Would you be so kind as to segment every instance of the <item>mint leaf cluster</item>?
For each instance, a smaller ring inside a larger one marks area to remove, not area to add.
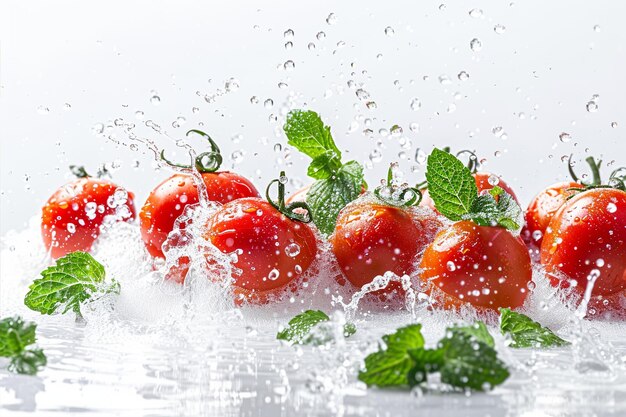
[[[500,226],[513,231],[519,231],[523,222],[522,210],[513,197],[504,191],[501,187],[495,186],[487,193],[479,195],[477,187],[471,171],[460,160],[450,153],[435,148],[428,157],[426,177],[428,182],[428,190],[437,210],[443,215],[452,221],[471,220],[481,226]]]
[[[46,357],[42,350],[33,346],[36,341],[36,324],[31,322],[24,322],[20,316],[10,317],[0,320],[0,357],[10,358],[8,369],[13,372],[24,374],[33,375],[37,373],[39,369],[46,365],[47,361]]]
[[[512,311],[507,308],[500,308],[500,328],[503,335],[509,335],[511,339],[510,347],[516,348],[541,347],[556,347],[569,345],[570,343],[556,335],[549,329],[545,327],[523,314]]]
[[[36,279],[30,286],[24,300],[25,305],[32,310],[49,315],[59,312],[63,314],[71,310],[80,315],[80,306],[97,293],[119,293],[119,283],[113,280],[110,284],[105,283],[105,268],[89,254],[82,252],[73,252],[57,260],[56,265],[49,267],[41,272],[41,278]]]
[[[330,317],[325,313],[319,310],[308,310],[293,317],[285,328],[277,334],[277,339],[289,342],[293,344],[305,344],[320,345],[328,342],[333,338],[330,329],[319,326],[322,323],[330,321]],[[353,324],[349,323],[344,325],[343,333],[345,337],[349,337],[357,331]]]
[[[510,375],[506,366],[497,356],[493,340],[484,323],[479,322],[471,326],[455,326],[447,328],[445,337],[439,341],[435,349],[425,349],[420,324],[414,324],[398,329],[394,334],[383,336],[383,343],[377,352],[366,356],[364,369],[359,374],[359,379],[369,386],[387,387],[404,386],[412,387],[426,383],[429,374],[439,373],[442,382],[458,388],[482,391],[488,390],[504,382]]]
[[[329,127],[325,125],[317,113],[312,111],[294,110],[288,114],[284,129],[289,144],[313,159],[307,170],[307,175],[316,180],[307,193],[306,201],[312,212],[313,221],[321,232],[325,235],[329,235],[334,231],[336,220],[341,209],[359,196],[364,182],[363,168],[357,161],[341,162],[341,154],[332,137]]]

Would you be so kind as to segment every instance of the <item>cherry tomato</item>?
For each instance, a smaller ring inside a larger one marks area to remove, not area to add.
[[[342,209],[338,217],[335,231],[330,238],[333,252],[346,279],[358,289],[371,282],[377,276],[390,271],[400,276],[413,272],[416,255],[428,244],[428,236],[432,236],[441,223],[431,211],[431,216],[422,216],[422,219],[415,219],[413,214],[406,209],[375,202],[366,201],[353,203]],[[398,290],[400,285],[392,282],[382,291],[387,294]]]
[[[422,272],[420,278],[433,298],[442,302],[445,308],[457,308],[466,302],[480,309],[495,310],[502,307],[515,308],[522,306],[527,296],[529,283],[532,278],[531,259],[522,240],[501,227],[479,226],[470,221],[460,221],[439,233],[432,244],[427,247],[420,264]]]
[[[484,172],[478,172],[473,174],[478,190],[479,195],[480,194],[491,189],[497,185],[513,197],[515,201],[519,203],[518,199],[515,193],[509,185],[503,180],[497,177],[492,174]],[[423,198],[421,204],[422,205],[429,207],[436,211],[435,205],[433,200],[429,195],[428,190],[423,191]],[[498,184],[493,185],[489,182],[489,178],[493,177],[498,178]]]
[[[233,266],[240,270],[240,274],[233,273],[233,284],[235,292],[248,300],[263,302],[269,301],[267,295],[278,293],[307,271],[315,259],[317,251],[317,243],[314,233],[307,224],[289,219],[266,201],[258,198],[244,198],[227,203],[212,216],[208,223],[205,238],[224,253],[236,252],[238,256]]]
[[[562,205],[566,203],[568,197],[572,196],[575,193],[570,188],[581,188],[584,186],[576,182],[561,182],[549,186],[536,196],[532,200],[527,209],[525,215],[525,225],[522,231],[521,236],[528,246],[532,248],[540,248],[546,229],[554,215]]]
[[[129,193],[115,184],[107,180],[86,177],[80,178],[61,187],[51,196],[42,210],[42,221],[41,228],[44,245],[50,252],[52,257],[56,259],[75,251],[89,251],[100,232],[101,226],[106,216],[116,216],[118,220],[133,221],[136,215],[133,193]]]
[[[197,204],[199,200],[197,187],[191,175],[175,174],[158,185],[151,193],[139,214],[142,238],[149,253],[154,257],[164,257],[162,246],[174,226],[175,221],[184,211],[188,205]],[[206,188],[209,200],[224,204],[237,199],[247,197],[258,197],[259,193],[251,182],[237,173],[225,172],[217,172],[201,173]]]
[[[609,188],[598,188],[579,193],[560,208],[554,215],[547,228],[541,247],[541,261],[553,285],[566,287],[571,286],[580,294],[584,293],[590,278],[595,280],[592,293],[593,298],[606,298],[626,289],[626,192]],[[608,308],[617,307],[603,304]]]

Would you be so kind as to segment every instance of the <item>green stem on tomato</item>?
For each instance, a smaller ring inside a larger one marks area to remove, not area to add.
[[[602,184],[600,169],[602,161],[600,160],[596,161],[592,156],[587,157],[585,160],[589,166],[591,171],[593,180],[590,184],[581,181],[574,171],[572,161],[573,154],[570,154],[568,161],[568,170],[570,175],[574,181],[586,186],[598,186]]]
[[[86,171],[84,167],[85,166],[70,165],[69,168],[72,174],[78,178],[87,178],[91,177]]]
[[[302,201],[294,202],[288,205],[285,202],[285,186],[281,179],[285,177],[285,172],[281,171],[278,179],[271,180],[266,189],[266,198],[270,205],[290,219],[296,221],[307,223],[311,222],[313,219],[311,210],[307,203]],[[274,184],[278,184],[278,199],[276,202],[272,199],[270,194],[271,188]],[[304,213],[299,213],[295,212],[295,209],[300,209],[304,210]]]
[[[174,167],[190,169],[194,166],[199,173],[209,173],[216,172],[220,167],[223,161],[223,157],[222,157],[218,146],[209,135],[202,131],[195,129],[191,129],[186,134],[187,137],[191,133],[199,134],[200,135],[208,140],[211,150],[206,152],[200,153],[192,162],[192,164],[183,164],[175,163],[166,158],[165,155],[164,150],[161,151],[160,156],[161,160],[170,166]]]
[[[404,189],[397,198],[391,198],[383,196],[381,193],[382,186],[377,187],[374,191],[374,195],[387,204],[394,206],[405,207],[409,207],[415,205],[419,205],[423,197],[418,185],[417,187],[409,187]],[[393,171],[391,165],[388,171],[386,187],[389,188],[393,188]],[[407,200],[405,199],[410,192],[411,198]]]

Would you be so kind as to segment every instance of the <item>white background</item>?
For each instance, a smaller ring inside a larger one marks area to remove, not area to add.
[[[306,158],[274,150],[274,144],[287,142],[279,131],[287,97],[292,94],[291,106],[315,109],[331,127],[344,156],[365,162],[380,139],[383,159],[366,172],[371,184],[384,175],[388,163],[403,156],[402,165],[410,182],[422,180],[424,167],[413,160],[417,147],[429,151],[433,145],[473,148],[486,160],[485,169],[502,174],[516,189],[525,204],[542,186],[567,176],[561,157],[574,152],[579,161],[591,154],[626,165],[625,71],[626,59],[625,1],[479,1],[445,2],[438,1],[374,2],[281,1],[261,2],[121,1],[89,2],[4,1],[0,3],[0,151],[1,232],[23,227],[56,188],[69,179],[65,166],[74,163],[84,164],[92,173],[100,163],[116,161],[122,167],[114,173],[116,181],[137,193],[140,205],[149,191],[167,172],[155,172],[150,155],[142,148],[136,151],[91,134],[96,123],[110,124],[117,117],[140,124],[134,113],[139,110],[167,130],[170,137],[182,138],[185,131],[203,121],[205,130],[218,140],[225,154],[225,168],[233,167],[232,152],[243,149],[244,157],[234,168],[251,177],[261,189],[283,167],[292,178],[304,179]],[[207,103],[201,96],[214,94],[231,77],[237,78],[240,88]],[[350,79],[367,91],[378,108],[369,110],[348,85]],[[405,139],[381,136],[379,129],[401,125]],[[598,111],[590,114],[585,106],[594,94],[599,94]],[[144,133],[165,146],[168,140],[144,129]],[[171,126],[179,115],[188,120],[180,129]],[[469,49],[473,37],[481,40],[481,51]],[[483,17],[473,18],[468,12],[475,7],[483,10]],[[152,89],[162,98],[159,106],[151,104]],[[492,134],[493,127],[502,126],[506,139]],[[409,104],[416,97],[423,103],[415,112]],[[287,72],[282,64],[293,59],[296,68]],[[462,70],[471,76],[466,82],[456,78]],[[565,131],[572,139],[564,144],[558,138]],[[271,97],[275,106],[266,109],[262,103]],[[325,21],[331,12],[337,18],[333,25]],[[293,39],[283,37],[288,28],[295,32]],[[440,83],[439,76],[448,76],[452,83]],[[496,25],[506,26],[503,34],[493,30]],[[410,123],[420,124],[417,133],[409,129]],[[385,35],[386,26],[394,29],[394,36]],[[320,41],[315,35],[322,30],[327,36]],[[257,96],[260,103],[251,105],[250,97]],[[293,49],[284,48],[288,39],[293,42]],[[410,140],[410,147],[402,148],[400,142]],[[271,113],[279,117],[277,122],[269,121]],[[451,102],[457,109],[448,114]],[[362,134],[369,127],[373,134]]]

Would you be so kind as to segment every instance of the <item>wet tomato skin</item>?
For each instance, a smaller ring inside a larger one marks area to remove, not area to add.
[[[501,227],[479,226],[470,221],[460,221],[441,231],[435,238],[434,242],[426,248],[420,264],[421,273],[420,278],[428,291],[447,308],[455,308],[468,303],[480,309],[495,310],[502,307],[515,308],[522,306],[527,296],[529,283],[532,278],[531,259],[522,240]]]
[[[238,258],[233,267],[241,269],[241,274],[233,274],[233,284],[236,293],[248,297],[254,294],[261,295],[260,302],[267,302],[263,295],[284,288],[299,276],[306,272],[316,258],[317,244],[315,235],[307,224],[289,219],[273,207],[268,202],[258,198],[244,198],[225,204],[209,219],[204,237],[224,253],[237,252]]]
[[[539,248],[546,230],[550,222],[559,208],[567,202],[567,198],[571,196],[575,193],[571,188],[583,188],[581,184],[569,181],[554,184],[546,188],[533,198],[526,211],[525,216],[525,225],[522,231],[521,236],[528,246],[534,248]]]
[[[626,192],[607,188],[598,188],[579,193],[560,208],[549,223],[541,247],[541,264],[546,268],[546,273],[554,286],[567,286],[576,281],[575,289],[582,294],[586,288],[589,276],[594,272],[600,272],[593,289],[592,296],[610,296],[626,289]]]
[[[369,283],[378,275],[382,275],[389,270],[399,276],[412,273],[414,267],[414,258],[428,243],[424,227],[437,227],[432,225],[422,225],[419,220],[414,221],[410,213],[404,209],[376,203],[367,202],[347,205],[339,214],[335,230],[330,239],[332,250],[346,279],[358,289]],[[399,286],[392,283],[386,289],[392,291]]]
[[[475,181],[478,191],[478,195],[493,188],[495,186],[489,183],[489,178],[494,175],[486,172],[478,172],[473,174]],[[505,181],[498,177],[499,181],[497,185],[509,194],[519,203],[519,201],[514,191]],[[435,205],[427,190],[423,192],[422,202],[420,204],[424,206],[429,207],[436,211]]]
[[[41,228],[43,241],[46,249],[50,251],[52,258],[56,259],[75,251],[89,251],[100,233],[100,228],[106,216],[115,214],[118,208],[109,206],[110,200],[120,187],[108,180],[87,177],[77,179],[58,189],[49,199],[42,209],[42,219]],[[127,208],[124,220],[133,221],[136,215],[133,193],[128,192],[126,201],[122,204]]]
[[[188,205],[198,204],[199,200],[197,187],[192,177],[184,174],[175,174],[162,182],[152,191],[139,214],[142,238],[149,253],[154,257],[163,258],[162,246],[168,235],[173,230],[175,221],[184,211]],[[247,197],[258,197],[259,193],[251,182],[243,176],[230,172],[225,171],[212,173],[201,173],[206,188],[209,200],[224,204],[237,199]]]

